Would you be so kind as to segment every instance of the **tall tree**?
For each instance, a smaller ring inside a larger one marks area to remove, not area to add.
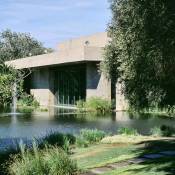
[[[112,38],[109,44],[106,48],[105,60],[103,64],[103,69],[110,77],[119,78],[125,84],[124,93],[129,102],[130,106],[137,109],[157,106],[162,107],[175,105],[175,38],[175,0],[111,0],[112,19],[108,29],[109,36]]]
[[[9,67],[5,65],[5,61],[7,61],[26,57],[38,55],[51,52],[53,51],[44,47],[43,47],[42,43],[31,37],[30,34],[13,32],[9,30],[6,30],[0,33],[0,106],[6,106],[10,104],[12,102],[13,90],[14,83],[18,84],[17,85],[18,97],[22,94],[23,91],[22,86],[23,80],[29,73],[30,75],[30,70],[16,70],[11,67]]]
[[[0,106],[7,106],[12,102],[13,94],[13,87],[15,82],[17,86],[17,91],[18,93],[16,94],[18,98],[22,93],[23,91],[22,86],[24,75],[26,75],[27,74],[23,71],[19,71],[7,66],[3,63],[1,64],[0,65]]]
[[[33,38],[30,34],[13,32],[10,30],[6,30],[0,33],[0,60],[3,61],[13,60],[15,59],[22,58],[26,57],[39,55],[50,52],[53,50],[51,49],[45,48],[42,44],[42,43]]]

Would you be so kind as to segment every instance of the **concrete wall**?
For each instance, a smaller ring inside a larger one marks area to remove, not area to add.
[[[63,51],[66,52],[67,50],[79,48],[86,46],[93,47],[106,47],[104,46],[108,43],[109,39],[107,35],[107,32],[103,32],[101,33],[97,33],[93,35],[85,36],[73,39],[68,40],[64,42],[62,42],[59,44],[58,45],[58,49],[59,51]]]
[[[39,68],[34,70],[31,81],[32,86],[30,91],[31,93],[36,99],[40,104],[42,106],[51,106],[55,104],[56,98],[54,95],[54,76],[52,70],[48,68]],[[86,81],[87,79],[86,87],[86,98],[94,97],[96,96],[101,97],[105,99],[111,100],[111,83],[105,77],[105,76],[98,71],[98,64],[97,64],[93,62],[91,63],[87,63],[86,74]]]
[[[86,97],[87,99],[91,97],[101,97],[105,99],[111,100],[111,82],[106,79],[104,75],[99,72],[98,69],[99,69],[98,64],[91,63],[87,63],[86,74],[87,81],[86,86]]]
[[[32,74],[31,82],[32,86],[30,92],[36,99],[40,104],[42,106],[47,106],[54,105],[54,101],[53,86],[52,78],[51,73],[49,69],[50,68],[44,68],[40,69],[35,69],[33,73]]]
[[[40,68],[36,69],[35,69],[32,75],[32,80],[31,78],[32,86],[30,92],[36,99],[40,104],[42,106],[52,106],[54,105],[56,101],[56,97],[54,95],[54,75],[51,69],[49,68]],[[86,99],[90,98],[91,97],[101,97],[108,100],[111,100],[111,82],[102,74],[98,71],[99,69],[99,63],[90,62],[92,63],[87,63],[86,72]],[[128,106],[127,100],[125,98],[122,92],[122,84],[118,82],[116,85],[116,110],[119,111],[127,110]]]

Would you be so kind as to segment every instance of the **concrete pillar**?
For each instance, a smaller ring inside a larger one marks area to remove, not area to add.
[[[123,87],[122,83],[119,82],[119,80],[116,84],[116,111],[124,111],[128,109],[128,104],[127,100],[126,100],[124,95],[122,91],[122,87]]]
[[[33,73],[31,83],[32,81],[32,86],[30,91],[31,93],[36,99],[40,104],[42,106],[49,106],[54,105],[54,100],[53,87],[52,82],[53,84],[53,78],[54,77],[50,78],[51,77],[49,68],[39,68],[41,69],[36,69]]]
[[[101,97],[108,100],[111,100],[111,82],[107,79],[106,78],[103,74],[99,72],[99,67],[97,63],[87,63],[86,72],[86,97],[87,99],[91,97]]]

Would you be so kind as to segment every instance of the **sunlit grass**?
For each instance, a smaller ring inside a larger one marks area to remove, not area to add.
[[[111,145],[99,144],[97,145],[91,146],[87,148],[78,148],[75,150],[75,154],[72,157],[77,160],[78,166],[80,168],[85,170],[86,169],[95,167],[99,167],[105,165],[109,163],[117,162],[129,159],[135,157],[140,153],[138,151],[137,154],[134,150],[136,149],[136,147],[132,145],[125,145],[121,144]]]

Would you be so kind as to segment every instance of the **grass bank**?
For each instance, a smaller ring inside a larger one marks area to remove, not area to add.
[[[110,164],[110,163],[127,161],[128,159],[135,158],[151,153],[157,153],[162,151],[171,150],[175,151],[175,138],[168,139],[168,138],[152,138],[147,137],[147,139],[142,140],[142,138],[138,136],[134,136],[137,138],[137,142],[128,143],[126,136],[126,143],[118,143],[109,144],[99,143],[101,144],[91,146],[87,148],[76,149],[74,154],[73,159],[77,160],[78,167],[86,171],[90,171],[88,170],[92,168],[101,167]],[[149,175],[168,175],[166,174],[174,175],[174,171],[175,161],[174,157],[167,158],[162,158],[140,164],[135,164],[122,167],[119,167],[115,170],[105,173],[105,175]]]
[[[85,172],[92,168],[106,166],[111,163],[127,161],[129,159],[140,157],[149,153],[158,153],[161,151],[168,151],[172,150],[175,151],[175,137],[166,137],[150,135],[151,136],[140,136],[135,129],[120,128],[120,135],[108,135],[102,131],[86,129],[82,130],[78,136],[73,136],[69,134],[63,134],[55,132],[50,133],[40,140],[39,144],[34,144],[33,148],[28,149],[24,147],[20,150],[19,148],[16,150],[10,149],[0,153],[0,174],[5,175],[17,175],[38,174],[43,175],[45,174],[56,175],[58,171],[60,175],[65,175],[66,173],[70,175],[78,174],[81,172]],[[175,162],[174,158],[164,158],[158,160],[146,162],[138,165],[127,165],[123,167],[119,167],[115,170],[111,171],[106,174],[129,175],[135,174],[142,175],[150,174],[154,175],[158,174],[165,175],[174,169]],[[166,161],[166,164],[162,163]]]

